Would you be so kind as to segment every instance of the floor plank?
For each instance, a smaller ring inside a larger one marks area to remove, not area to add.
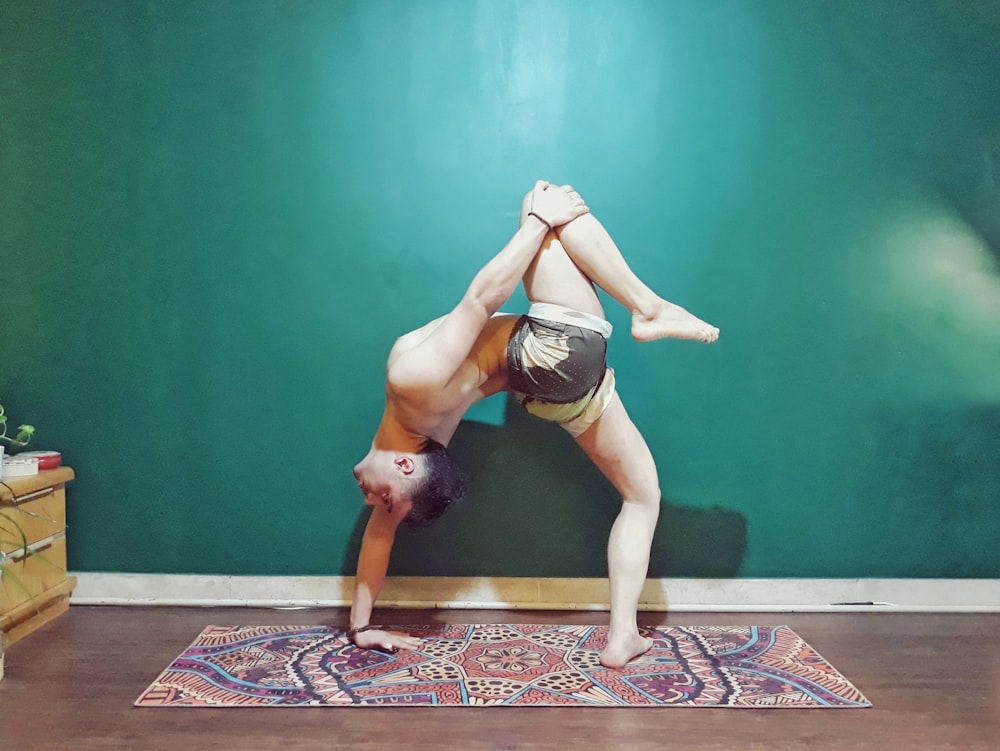
[[[238,625],[345,623],[346,611],[323,609],[72,607],[68,613],[8,649],[6,677],[0,684],[0,749],[136,749],[140,751],[238,748],[247,751],[271,749],[457,749],[475,751],[490,749],[661,749],[680,746],[690,749],[1000,749],[1000,614],[694,614],[640,614],[643,625],[790,625],[875,703],[872,709],[808,710],[498,708],[229,709],[132,708],[136,696],[209,624]],[[394,611],[377,613],[379,623],[604,623],[607,614],[586,612],[492,611]]]

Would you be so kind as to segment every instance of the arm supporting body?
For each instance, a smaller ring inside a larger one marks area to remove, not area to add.
[[[355,592],[351,610],[350,628],[358,628],[369,624],[371,613],[384,581],[390,558],[392,546],[399,521],[395,519],[382,507],[374,507],[368,521],[363,538],[357,566]]]

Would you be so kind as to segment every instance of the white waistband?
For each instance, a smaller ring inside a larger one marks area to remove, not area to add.
[[[597,332],[607,339],[612,335],[613,327],[609,322],[595,315],[579,311],[556,304],[548,303],[532,303],[527,314],[531,318],[554,321],[576,326]]]

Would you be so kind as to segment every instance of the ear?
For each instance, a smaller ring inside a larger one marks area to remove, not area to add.
[[[412,458],[408,456],[399,456],[394,461],[395,466],[405,475],[409,475],[413,473],[415,469],[415,464]]]

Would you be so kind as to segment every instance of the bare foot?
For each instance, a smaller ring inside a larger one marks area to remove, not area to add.
[[[621,668],[631,660],[649,650],[653,644],[652,640],[641,636],[636,632],[632,632],[624,639],[616,639],[609,637],[609,642],[599,659],[600,663],[606,668]]]
[[[632,324],[632,335],[637,341],[644,342],[666,337],[693,340],[709,343],[713,342],[719,337],[719,329],[701,320],[683,308],[662,299],[659,309],[652,317],[639,312],[633,313]]]

